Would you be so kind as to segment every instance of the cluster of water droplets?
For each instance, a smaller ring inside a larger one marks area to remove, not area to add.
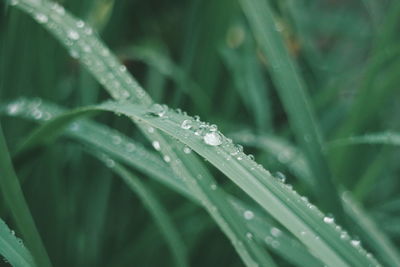
[[[42,120],[46,121],[51,119],[52,118],[52,114],[51,113],[46,111],[41,108],[42,101],[40,98],[36,98],[32,101],[26,101],[26,100],[22,98],[10,103],[6,106],[6,114],[10,116],[19,116],[31,119],[38,120]]]
[[[57,3],[45,2],[38,4],[41,1],[25,0],[12,0],[10,4],[16,5],[33,16],[33,18],[52,32],[68,49],[71,57],[78,59],[95,75],[102,85],[104,85],[113,98],[121,101],[129,99],[138,100],[145,104],[150,103],[150,99],[145,92],[132,77],[127,71],[126,67],[120,63],[98,39],[92,28],[83,21],[76,19],[67,13],[63,7]]]

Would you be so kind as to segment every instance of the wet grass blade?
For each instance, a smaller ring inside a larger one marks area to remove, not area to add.
[[[351,196],[350,192],[342,193],[342,200],[344,201],[345,205],[344,204],[345,211],[349,216],[353,223],[359,227],[359,229],[365,233],[368,233],[368,235],[362,235],[369,240],[367,240],[368,244],[373,247],[373,250],[376,251],[376,255],[384,262],[390,266],[400,266],[400,256],[397,250],[394,245],[382,232],[373,220],[369,217],[358,203]]]
[[[315,185],[318,189],[318,197],[323,208],[339,216],[342,215],[341,203],[337,194],[323,149],[323,143],[303,80],[300,75],[294,60],[291,58],[280,34],[276,29],[274,16],[267,0],[241,0],[240,3],[249,22],[255,37],[259,43],[263,52],[266,56],[269,64],[272,78],[275,84],[279,95],[289,119],[290,124],[297,141],[307,157],[315,180]]]
[[[102,43],[94,34],[92,29],[82,21],[76,19],[65,11],[59,4],[43,0],[38,2],[24,0],[12,3],[30,15],[52,33],[69,51],[72,57],[79,59],[105,88],[114,99],[121,101],[126,100],[133,103],[139,103],[145,106],[152,105],[152,100],[127,71],[126,67],[120,64],[114,55]],[[158,131],[149,131],[148,127],[142,123],[136,122],[144,135],[155,144],[158,149],[169,162],[174,171],[188,186],[193,194],[199,197],[203,206],[220,227],[223,232],[228,236],[236,250],[246,264],[251,265],[257,263],[263,265],[274,265],[272,260],[259,244],[247,238],[244,224],[227,202],[221,189],[211,190],[209,186],[215,184],[214,179],[205,168],[198,164],[193,169],[194,163],[198,160],[192,155],[185,155],[181,148],[177,149],[171,145],[175,142]],[[187,159],[183,165],[181,158]],[[195,178],[202,177],[202,179]]]
[[[366,134],[362,136],[354,136],[333,141],[329,144],[329,149],[333,149],[338,146],[357,145],[387,145],[400,146],[400,134],[395,132],[383,132],[381,133],[372,133]]]
[[[88,146],[90,150],[94,150],[101,154],[105,154],[140,171],[190,200],[196,203],[200,204],[201,200],[191,193],[189,189],[185,183],[175,175],[170,167],[152,152],[148,151],[139,143],[109,128],[99,124],[84,120],[79,120],[79,110],[67,112],[59,107],[43,102],[40,107],[33,105],[35,101],[25,99],[21,99],[11,103],[6,106],[0,112],[5,112],[11,116],[17,116],[43,123],[45,124],[32,132],[27,139],[34,145],[42,144],[42,136],[46,136],[46,132],[41,129],[50,129],[51,134],[54,127],[50,124],[58,125],[65,130],[64,134]],[[254,215],[252,219],[246,221],[246,225],[250,232],[254,234],[254,238],[266,244],[269,248],[290,262],[298,266],[322,266],[322,263],[311,255],[304,246],[277,226],[269,222],[270,218],[253,207],[227,194],[226,197],[239,216],[244,216],[245,212],[251,211]],[[61,121],[66,124],[71,123],[67,118],[72,118],[72,114],[75,116],[76,120],[66,128],[67,125],[61,125]],[[39,111],[45,115],[38,119],[34,115],[34,110]],[[47,121],[44,119],[50,116],[54,119]],[[190,148],[185,148],[186,153],[191,153]],[[37,135],[40,131],[43,135]],[[296,254],[296,258],[291,256]]]
[[[351,241],[347,233],[335,225],[332,219],[323,215],[316,207],[300,197],[293,189],[281,183],[268,172],[257,164],[218,132],[209,132],[211,140],[218,141],[218,146],[205,145],[206,135],[196,135],[197,130],[204,129],[205,124],[185,115],[179,114],[171,110],[165,111],[162,116],[158,116],[154,109],[134,104],[108,102],[101,105],[80,109],[81,113],[99,110],[106,110],[127,116],[132,119],[146,123],[150,126],[161,130],[187,145],[207,160],[221,171],[290,231],[309,248],[311,252],[327,264],[345,266],[364,266],[370,264],[377,265],[373,258],[367,256],[367,252],[361,248],[359,243]],[[191,120],[190,131],[181,127],[181,123],[186,120]]]
[[[14,233],[10,230],[3,220],[0,219],[0,253],[5,259],[5,260],[13,266],[20,267],[32,267],[36,266],[30,253],[25,247],[22,243],[22,241],[16,237]]]
[[[1,192],[7,207],[11,213],[14,220],[26,243],[27,247],[31,250],[36,262],[40,266],[51,266],[51,264],[45,248],[43,244],[27,204],[11,161],[1,127],[0,125],[0,165],[1,173],[0,178]]]

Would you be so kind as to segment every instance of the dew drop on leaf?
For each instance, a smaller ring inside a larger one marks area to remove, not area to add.
[[[246,210],[243,214],[243,215],[246,220],[250,220],[254,218],[254,213],[252,211],[248,210]]]
[[[155,150],[159,151],[161,148],[160,143],[157,141],[153,141],[152,143],[152,147],[153,146]]]
[[[208,145],[213,146],[218,146],[222,144],[222,138],[220,134],[216,132],[210,132],[206,134],[205,135],[203,138],[204,142]]]
[[[181,128],[187,130],[191,128],[192,126],[192,121],[187,119],[188,120],[184,120],[181,125]]]

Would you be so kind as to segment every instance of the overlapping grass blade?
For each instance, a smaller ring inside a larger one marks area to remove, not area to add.
[[[22,243],[8,227],[3,220],[0,219],[0,253],[5,259],[5,260],[13,266],[20,267],[32,267],[36,266],[30,253],[25,247]]]
[[[327,264],[360,266],[371,264],[376,265],[375,259],[367,257],[367,252],[360,247],[358,243],[350,242],[350,238],[347,233],[335,225],[331,219],[327,219],[316,207],[300,197],[293,189],[281,183],[267,171],[258,165],[219,133],[215,133],[220,139],[221,145],[216,147],[205,145],[202,137],[194,134],[203,124],[186,115],[179,114],[171,110],[165,111],[162,117],[155,114],[154,109],[125,102],[107,102],[102,105],[79,109],[83,113],[98,110],[106,110],[125,115],[148,125],[162,130],[190,147],[220,170],[243,190],[306,245],[314,255]],[[192,120],[192,130],[181,129],[181,125],[184,120]]]
[[[320,202],[323,208],[339,216],[342,215],[341,203],[334,186],[331,173],[323,151],[323,142],[310,103],[305,87],[304,82],[300,76],[295,63],[291,58],[279,33],[276,29],[276,24],[270,7],[268,1],[264,0],[241,0],[240,2],[254,34],[267,58],[270,68],[272,78],[276,85],[281,100],[288,116],[292,128],[297,140],[308,159],[315,181]]]
[[[127,71],[125,66],[121,65],[105,46],[94,36],[93,30],[82,21],[76,19],[65,11],[63,7],[55,3],[43,0],[38,2],[26,0],[11,2],[29,14],[45,27],[69,49],[71,55],[80,60],[112,96],[115,100],[128,100],[133,103],[139,103],[145,106],[151,105],[152,100],[131,76]],[[185,181],[193,194],[199,197],[204,207],[220,227],[223,232],[228,236],[236,250],[246,264],[250,265],[259,264],[266,264],[273,265],[273,261],[266,253],[257,242],[253,242],[246,237],[246,227],[224,198],[222,190],[210,190],[210,185],[216,184],[213,178],[205,168],[200,168],[198,163],[194,169],[194,163],[198,160],[192,155],[185,155],[181,149],[175,149],[170,144],[175,142],[157,131],[148,132],[148,127],[138,122],[138,126],[148,139],[157,142],[157,146],[164,157],[169,159],[170,164],[177,176]],[[185,158],[187,162],[183,165],[181,158]],[[202,177],[202,179],[195,178]]]
[[[31,250],[37,264],[41,266],[51,266],[51,264],[45,248],[43,244],[27,204],[11,161],[1,126],[0,127],[0,165],[1,173],[0,178],[1,192],[8,209],[10,212],[29,249]]]
[[[342,199],[345,205],[344,204],[345,211],[349,216],[353,223],[359,227],[359,229],[365,233],[369,233],[363,237],[368,238],[367,242],[373,249],[383,262],[384,262],[390,266],[400,266],[400,256],[395,247],[392,243],[382,232],[378,227],[374,221],[365,213],[358,203],[357,204],[351,196],[350,192],[346,192],[342,194]]]
[[[261,65],[254,50],[254,41],[246,38],[240,48],[233,49],[225,46],[221,51],[222,55],[229,70],[231,71],[235,86],[245,105],[254,117],[255,123],[259,131],[264,132],[272,132],[272,122],[270,98],[268,96],[268,88],[262,72]],[[237,31],[244,31],[246,28],[238,26]]]
[[[46,122],[46,118],[50,116],[55,118],[32,132],[28,138],[32,145],[37,145],[43,142],[42,136],[46,136],[45,129],[49,129],[52,135],[54,127],[51,124],[60,126],[61,130],[65,128],[65,133],[68,136],[88,145],[91,150],[95,150],[114,158],[137,169],[155,179],[159,182],[200,205],[200,200],[195,197],[190,191],[185,183],[174,174],[169,166],[158,157],[145,149],[142,145],[132,140],[117,132],[99,124],[84,120],[77,120],[66,128],[61,123],[67,124],[71,122],[65,118],[71,119],[73,115],[79,118],[79,110],[68,112],[56,106],[44,102],[39,106],[35,105],[35,101],[25,99],[21,99],[7,105],[4,109],[0,109],[0,111],[5,112],[12,116],[19,116],[31,120],[35,120],[39,122]],[[271,223],[269,223],[269,218],[262,213],[246,204],[231,196],[226,195],[230,203],[240,217],[247,211],[252,211],[255,217],[245,223],[249,228],[250,232],[254,233],[254,238],[258,239],[263,242],[271,249],[280,255],[288,261],[298,266],[322,266],[321,262],[313,257],[301,244]],[[45,116],[36,117],[37,111],[39,111]],[[28,146],[22,146],[21,147],[28,148]],[[296,258],[291,256],[296,254]],[[187,147],[186,152],[190,151]],[[39,131],[42,135],[37,134]]]
[[[126,183],[138,196],[149,211],[154,219],[154,220],[164,237],[168,245],[175,260],[176,266],[182,266],[180,267],[188,266],[188,260],[184,243],[180,237],[178,231],[163,206],[153,193],[141,180],[126,169],[121,165],[120,165],[107,156],[101,157],[99,158],[104,161],[106,165],[110,166],[114,172],[120,176]]]

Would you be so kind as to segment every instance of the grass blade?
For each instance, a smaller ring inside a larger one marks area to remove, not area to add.
[[[342,198],[345,204],[345,211],[349,216],[353,223],[358,226],[360,230],[369,234],[363,236],[368,239],[368,244],[373,247],[374,251],[376,251],[377,255],[380,255],[380,259],[384,262],[390,266],[400,266],[400,256],[395,247],[387,237],[383,234],[379,228],[371,218],[367,216],[361,207],[351,196],[350,192],[346,192],[342,194]]]
[[[127,116],[132,119],[147,123],[152,127],[160,129],[189,146],[215,166],[243,190],[298,238],[319,258],[327,264],[345,266],[364,266],[370,264],[376,265],[375,259],[366,257],[367,253],[357,242],[350,242],[348,234],[335,225],[332,220],[326,218],[316,207],[304,200],[292,189],[278,181],[241,151],[220,134],[216,133],[221,140],[220,146],[210,146],[204,145],[204,136],[195,135],[204,123],[198,122],[188,116],[176,113],[170,109],[161,117],[157,116],[154,109],[132,104],[108,102],[98,106],[80,109],[82,113],[97,110],[106,110]],[[191,130],[181,129],[182,120],[192,119]],[[221,157],[226,159],[221,161]]]
[[[265,54],[270,65],[272,78],[276,85],[281,100],[288,115],[290,123],[296,136],[297,140],[308,159],[312,170],[322,207],[339,216],[342,215],[342,211],[341,204],[333,183],[331,175],[323,150],[323,143],[318,128],[303,81],[299,74],[296,66],[291,58],[279,33],[276,29],[272,11],[267,0],[241,0],[240,2],[246,16],[250,23],[254,35],[260,44],[262,50]]]
[[[400,134],[395,132],[384,132],[380,133],[372,133],[366,134],[362,136],[354,136],[333,141],[328,145],[332,149],[336,147],[336,146],[355,145],[369,144],[370,145],[387,145],[400,146]]]
[[[13,266],[20,267],[31,267],[36,266],[30,253],[25,247],[22,243],[22,241],[17,238],[14,234],[8,227],[3,220],[0,219],[0,253],[6,260],[8,262]]]
[[[1,127],[0,125],[0,168],[2,173],[0,177],[1,192],[8,208],[11,212],[12,216],[26,243],[28,248],[32,251],[36,261],[39,266],[51,266],[50,261],[31,214],[20,186],[19,181],[13,168]]]
[[[176,266],[189,266],[188,263],[185,246],[179,235],[178,231],[169,217],[166,210],[165,210],[160,202],[146,185],[137,177],[123,167],[106,156],[102,159],[108,166],[111,162],[116,165],[112,167],[114,172],[120,176],[134,193],[136,193],[151,214],[154,220],[164,237],[176,262]]]
[[[77,120],[68,127],[63,126],[67,135],[87,145],[91,150],[95,150],[114,158],[139,170],[154,179],[196,203],[200,204],[201,200],[191,193],[186,184],[174,174],[169,166],[158,157],[144,148],[138,143],[113,130],[99,124],[83,120]],[[254,233],[254,237],[267,245],[271,249],[276,252],[288,261],[298,266],[322,266],[321,262],[313,257],[300,243],[273,224],[269,223],[269,217],[250,206],[236,199],[231,196],[227,195],[228,200],[239,216],[243,216],[246,211],[253,211],[254,215],[253,219],[247,220],[246,224],[249,228],[250,232]],[[54,129],[50,124],[61,125],[57,120],[69,123],[65,118],[72,118],[69,114],[79,115],[77,111],[68,112],[58,107],[44,102],[38,107],[31,104],[35,102],[26,99],[22,99],[8,104],[4,110],[0,109],[0,112],[5,111],[12,116],[20,116],[27,119],[46,123],[38,129],[33,131],[28,140],[31,140],[32,144],[41,144],[41,136],[35,133],[40,132],[46,135],[44,131],[39,129]],[[39,119],[32,114],[38,113],[33,110],[39,111],[47,116],[43,116]],[[50,116],[55,119],[48,121],[44,119]],[[102,142],[102,140],[109,140],[111,136],[111,142]],[[296,254],[296,258],[291,256]]]
[[[152,104],[151,99],[126,70],[110,52],[93,34],[93,30],[83,22],[66,13],[63,7],[55,3],[47,1],[34,2],[25,0],[12,3],[22,10],[28,13],[60,40],[63,45],[69,49],[71,55],[80,60],[105,88],[113,98],[120,101],[127,100],[133,103],[139,103],[145,106]],[[219,225],[224,233],[229,237],[236,250],[246,264],[253,265],[257,262],[262,265],[274,265],[272,260],[261,247],[258,243],[254,242],[246,237],[247,232],[244,224],[223,197],[221,190],[210,190],[210,185],[216,184],[213,178],[204,168],[193,167],[192,162],[198,160],[192,155],[185,155],[181,149],[177,150],[170,145],[175,142],[157,131],[149,132],[147,126],[138,122],[139,127],[149,140],[156,142],[160,151],[169,162],[176,174],[187,183],[192,193],[198,195],[207,211]],[[182,165],[181,158],[189,159]],[[200,176],[204,179],[195,179]]]

